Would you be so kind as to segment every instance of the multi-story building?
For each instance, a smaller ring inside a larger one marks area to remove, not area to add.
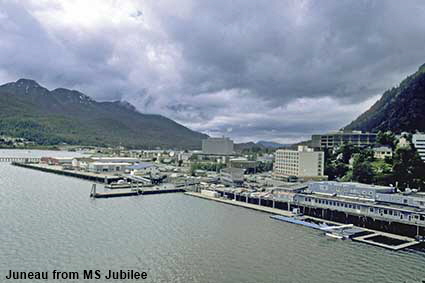
[[[344,131],[339,131],[337,132],[333,132],[326,134],[322,134],[312,135],[312,141],[311,146],[314,148],[331,148],[338,147],[344,144],[352,144],[357,146],[361,146],[374,145],[376,142],[377,133],[364,133],[360,131],[352,131],[348,132]]]
[[[313,151],[313,149],[303,146],[299,146],[297,152],[296,150],[282,149],[276,151],[275,160],[273,171],[273,177],[280,179],[284,179],[293,176],[300,178],[307,179],[326,179],[326,176],[324,176],[324,152],[318,151]]]
[[[412,138],[412,142],[414,146],[418,152],[419,155],[423,162],[424,161],[425,163],[425,134],[413,134]]]
[[[233,141],[228,138],[208,138],[203,140],[202,143],[202,152],[203,154],[212,155],[230,155],[234,153],[234,145]]]

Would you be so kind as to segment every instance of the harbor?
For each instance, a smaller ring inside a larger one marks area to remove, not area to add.
[[[271,214],[270,218],[276,220],[299,225],[321,231],[325,233],[325,235],[340,239],[350,239],[359,242],[384,248],[395,251],[411,247],[422,244],[421,242],[417,241],[413,238],[373,230],[362,227],[357,227],[351,224],[349,225],[344,225],[338,222],[328,221],[318,218],[303,215],[297,217],[296,213],[249,203],[221,198],[213,197],[203,194],[195,192],[185,192],[186,195],[231,205],[254,210],[266,213]]]
[[[390,187],[371,186],[353,183],[321,182],[286,183],[276,188],[250,181],[246,187],[227,186],[233,177],[224,184],[217,183],[217,179],[209,177],[199,177],[195,178],[185,175],[175,178],[173,172],[160,171],[162,167],[128,157],[82,157],[78,158],[54,157],[39,158],[39,163],[11,161],[14,166],[78,178],[95,182],[89,196],[95,199],[125,197],[134,197],[155,194],[182,193],[192,196],[272,214],[272,219],[298,224],[323,231],[324,235],[338,239],[348,239],[393,250],[397,250],[417,245],[424,241],[425,229],[421,195],[415,193],[402,195],[397,193]],[[403,200],[411,205],[388,204],[392,201],[402,202]],[[96,185],[104,184],[104,191],[96,190]]]

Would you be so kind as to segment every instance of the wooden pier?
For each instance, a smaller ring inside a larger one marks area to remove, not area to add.
[[[0,162],[2,163],[6,162],[13,163],[11,162],[28,163],[39,163],[41,159],[42,158],[36,157],[0,157]]]
[[[103,175],[89,172],[84,172],[72,170],[66,170],[56,167],[50,165],[38,164],[32,164],[17,162],[12,162],[12,165],[30,169],[38,170],[41,171],[51,173],[83,179],[99,183],[104,183],[108,184],[114,182],[116,182],[122,178],[118,176]]]
[[[186,195],[188,195],[196,197],[210,200],[223,203],[232,205],[242,207],[259,211],[272,214],[287,216],[291,216],[295,215],[292,212],[276,208],[267,207],[249,203],[238,201],[220,198],[216,198],[204,195],[200,193],[194,192],[185,192]]]

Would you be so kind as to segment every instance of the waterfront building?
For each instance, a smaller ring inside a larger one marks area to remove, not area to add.
[[[315,215],[320,211],[322,217],[326,218],[324,210],[335,219],[344,218],[344,215],[352,215],[361,218],[356,218],[356,221],[369,221],[365,217],[375,220],[385,221],[391,223],[412,225],[411,229],[405,226],[400,226],[392,225],[396,230],[402,227],[408,231],[413,235],[419,231],[419,227],[425,227],[425,195],[414,190],[407,190],[403,193],[398,193],[394,187],[377,186],[350,182],[317,182],[309,184],[308,188],[302,193],[297,194],[294,198],[294,202],[301,206],[304,213]],[[403,233],[403,231],[396,231],[398,232]]]
[[[93,162],[88,164],[88,171],[91,172],[97,173],[106,172],[124,172],[128,167],[132,165],[131,163],[127,163],[109,162]]]
[[[417,133],[418,134],[413,134],[412,138],[412,142],[418,153],[421,159],[425,162],[425,134],[421,134]]]
[[[374,158],[380,159],[384,159],[387,157],[391,157],[393,156],[393,152],[391,148],[392,147],[384,146],[381,146],[373,148]]]
[[[376,199],[376,193],[395,193],[396,191],[395,187],[380,186],[351,182],[324,181],[325,182],[318,182],[310,183],[308,186],[307,192],[318,194],[333,196],[337,196],[354,198],[363,199]]]
[[[88,170],[88,165],[94,161],[92,158],[88,157],[77,157],[72,159],[72,166],[74,169],[83,170]]]
[[[411,237],[419,235],[425,236],[425,194],[409,189],[402,193],[398,192],[396,188],[388,186],[379,186],[350,182],[324,181],[326,182],[314,182],[290,188],[271,188],[260,197],[255,193],[246,188],[242,192],[237,189],[227,188],[214,188],[222,196],[244,202],[291,211],[295,209],[306,216],[311,216],[342,223],[350,223],[358,226]]]
[[[133,163],[138,163],[141,161],[137,158],[127,157],[97,157],[95,156],[90,158],[96,162],[116,163],[128,163],[135,164]]]
[[[45,164],[52,165],[72,165],[72,163],[73,157],[41,157],[40,162]]]
[[[202,153],[208,155],[232,155],[234,152],[234,145],[233,141],[228,138],[209,138],[202,140]]]
[[[238,168],[225,168],[220,170],[220,180],[222,184],[230,186],[238,186],[243,184],[244,180],[244,169]]]
[[[324,152],[318,151],[313,151],[313,149],[303,146],[299,146],[297,150],[281,149],[276,151],[273,172],[273,176],[278,179],[287,179],[294,176],[300,179],[309,180],[322,180],[327,178],[324,175]]]
[[[376,142],[377,133],[364,133],[360,131],[339,131],[337,132],[333,132],[325,134],[320,134],[312,135],[312,139],[311,146],[314,148],[335,148],[340,146],[344,144],[352,144],[356,146],[363,146],[374,145]]]
[[[151,163],[138,163],[127,167],[128,170],[130,170],[130,174],[133,175],[142,175],[140,176],[149,175],[155,175],[159,173],[159,170],[157,166]]]

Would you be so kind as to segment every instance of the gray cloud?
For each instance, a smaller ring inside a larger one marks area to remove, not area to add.
[[[49,87],[65,87],[77,89],[99,100],[125,99],[133,103],[141,111],[163,114],[194,129],[215,135],[226,134],[238,140],[270,139],[287,142],[306,138],[312,133],[340,128],[371,105],[384,90],[393,86],[425,61],[424,51],[425,3],[421,1],[277,1],[269,0],[203,1],[181,0],[177,5],[175,1],[82,1],[36,1],[0,0],[0,81],[5,82],[22,77],[32,78]]]

